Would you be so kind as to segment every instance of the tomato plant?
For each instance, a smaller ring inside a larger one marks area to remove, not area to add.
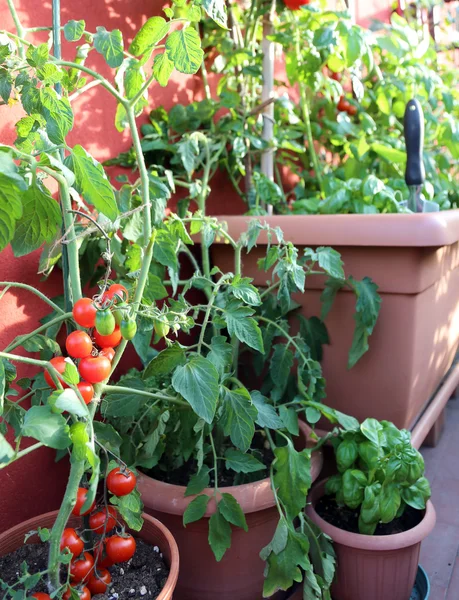
[[[106,551],[108,556],[115,564],[125,562],[131,559],[135,552],[136,548],[136,543],[134,539],[131,535],[122,536],[114,535],[107,539],[106,546]]]
[[[107,487],[110,492],[118,497],[130,494],[134,489],[136,485],[136,475],[127,469],[121,469],[118,467],[109,472],[107,479]]]
[[[93,347],[91,338],[86,332],[77,330],[69,334],[66,340],[66,349],[69,355],[74,358],[78,359],[83,358],[90,355],[92,351]]]

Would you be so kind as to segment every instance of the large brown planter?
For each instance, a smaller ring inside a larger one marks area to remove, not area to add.
[[[172,600],[179,573],[179,553],[177,545],[171,533],[161,522],[146,513],[142,515],[145,524],[140,532],[130,531],[134,536],[142,539],[150,545],[159,547],[170,570],[166,583],[156,600]],[[17,525],[0,535],[0,557],[13,552],[24,544],[24,538],[27,533],[40,527],[51,529],[59,512],[53,511],[32,518]],[[68,523],[74,527],[78,527],[81,523],[81,519],[72,515]],[[40,539],[36,535],[29,538],[27,543],[38,543]]]
[[[314,523],[333,540],[337,561],[337,569],[331,592],[335,600],[409,600],[415,582],[422,539],[427,537],[435,526],[436,516],[432,502],[428,501],[424,518],[417,526],[403,533],[384,536],[373,536],[351,533],[338,528],[323,520],[315,511],[315,505],[324,494],[326,479],[313,486],[309,498],[310,503],[307,508],[307,513]]]
[[[285,239],[300,247],[332,246],[342,254],[346,274],[356,278],[371,277],[379,287],[382,300],[379,320],[369,341],[370,349],[351,370],[347,370],[347,358],[352,339],[354,323],[355,297],[351,291],[340,291],[326,322],[330,337],[330,345],[324,348],[323,369],[327,384],[326,403],[363,421],[367,417],[390,420],[401,428],[411,428],[450,367],[459,346],[459,209],[439,213],[404,215],[335,215],[259,217],[263,221],[283,230]],[[324,285],[323,277],[312,276],[307,279],[305,294],[295,294],[294,299],[302,305],[302,313],[307,317],[320,315],[320,298]],[[243,253],[243,274],[252,277],[257,285],[264,285],[271,275],[257,269],[257,260],[266,253],[267,235],[261,233],[257,246],[249,254]],[[212,246],[212,260],[224,271],[234,271],[233,251],[222,239]],[[227,222],[229,232],[236,240],[247,228],[249,217],[221,216],[221,220]]]
[[[214,489],[207,488],[202,492],[212,497],[203,519],[184,528],[182,521],[184,511],[194,497],[184,497],[185,487],[164,483],[143,475],[138,478],[138,489],[141,494],[146,510],[162,521],[172,532],[177,542],[180,552],[181,561],[179,578],[177,586],[177,596],[181,600],[260,600],[262,595],[264,563],[259,557],[259,552],[272,539],[279,517],[272,492],[269,478],[253,483],[219,489],[223,493],[230,493],[236,498],[245,514],[248,526],[248,533],[237,527],[232,528],[232,545],[220,562],[217,563],[208,543],[208,520],[215,511]],[[313,482],[318,476],[322,466],[322,455],[316,451],[312,457],[312,476]],[[307,431],[302,424],[301,435],[304,447]]]

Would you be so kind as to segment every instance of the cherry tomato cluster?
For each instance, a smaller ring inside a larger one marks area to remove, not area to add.
[[[350,103],[345,97],[346,96],[341,96],[337,105],[338,110],[342,112],[347,112],[349,116],[354,116],[356,115],[358,110],[356,106],[355,105]]]
[[[76,502],[72,512],[76,516],[82,516],[89,515],[89,526],[93,533],[102,537],[96,543],[92,552],[85,551],[83,540],[74,528],[69,527],[64,530],[60,546],[61,550],[67,549],[73,555],[70,565],[70,582],[79,596],[81,600],[90,600],[92,595],[105,593],[111,581],[111,576],[108,568],[115,564],[125,562],[131,559],[136,549],[136,542],[132,536],[123,532],[119,534],[114,531],[118,522],[116,508],[110,505],[96,508],[96,502],[84,513],[80,513],[87,497],[88,489],[79,487]],[[118,467],[111,470],[107,476],[106,485],[109,492],[119,497],[132,493],[136,485],[136,475],[124,467]],[[36,600],[49,600],[49,596],[45,594],[35,594]],[[71,586],[63,595],[63,600],[69,600],[71,596]]]
[[[90,403],[94,395],[93,384],[101,383],[109,376],[111,369],[111,363],[115,355],[115,348],[119,345],[122,339],[131,340],[135,335],[137,330],[136,321],[128,317],[128,293],[125,287],[120,284],[112,284],[102,297],[100,307],[90,298],[83,298],[77,301],[73,308],[73,316],[76,323],[81,326],[92,330],[92,338],[87,332],[80,330],[74,331],[67,336],[65,345],[69,359],[61,356],[54,357],[50,362],[59,373],[64,373],[68,361],[75,359],[79,361],[78,368],[82,379],[77,385],[78,389],[86,404]],[[44,376],[47,383],[52,389],[57,388],[49,374],[46,370]],[[69,386],[59,377],[60,384],[65,388]]]

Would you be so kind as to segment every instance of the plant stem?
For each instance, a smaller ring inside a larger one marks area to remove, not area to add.
[[[146,391],[137,389],[114,385],[104,385],[104,392],[121,393],[125,393],[134,394],[151,398],[160,400],[164,400],[169,402],[188,406],[188,404],[176,397],[165,394]]]
[[[24,342],[29,339],[45,330],[51,326],[61,322],[68,319],[72,319],[72,312],[66,313],[55,318],[41,326],[32,332],[18,337],[9,345],[5,348],[5,352],[10,352],[19,346],[23,345]]]
[[[51,364],[47,361],[34,359],[4,352],[0,352],[0,358],[5,358],[5,359],[24,363],[29,364],[43,368],[46,368]]]
[[[54,309],[58,314],[64,315],[65,311],[62,309],[40,291],[36,289],[32,286],[22,283],[12,282],[0,282],[0,287],[6,286],[11,287],[15,287],[25,289],[38,296],[42,300]]]
[[[218,485],[218,459],[212,432],[209,432],[209,436],[211,444],[214,462],[214,496],[217,501]]]
[[[207,140],[206,139],[205,144],[206,162],[205,162],[202,180],[202,189],[198,199],[198,206],[201,212],[203,218],[206,214],[206,201],[208,192],[207,188],[208,188],[209,177],[211,165],[211,158]],[[209,248],[203,243],[201,243],[202,263],[204,277],[210,279],[210,263]]]
[[[99,80],[101,85],[115,97],[127,110],[128,106],[126,99],[101,75],[95,71],[81,64],[63,60],[53,59],[52,55],[50,58],[55,64],[66,67],[72,68],[77,70],[82,71],[90,75],[95,79]]]
[[[14,5],[14,0],[7,0],[8,6],[12,17],[14,22],[17,33],[20,38],[24,38],[25,32],[24,28],[23,28],[19,18],[18,14]],[[19,45],[18,49],[20,58],[24,58],[25,54],[24,53],[24,49],[22,45]]]

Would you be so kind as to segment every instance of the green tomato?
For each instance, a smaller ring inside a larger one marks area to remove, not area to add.
[[[167,336],[170,330],[170,328],[169,324],[163,321],[156,320],[154,324],[154,330],[158,337],[163,338]]]
[[[95,321],[95,327],[98,333],[104,336],[111,335],[115,329],[116,322],[113,314],[110,309],[97,310]]]
[[[116,306],[113,312],[116,324],[120,326],[122,321],[124,320],[126,312],[128,305],[124,302],[119,302]]]
[[[122,319],[120,326],[120,330],[122,337],[126,340],[132,340],[136,334],[137,330],[137,326],[135,320],[126,320]]]
[[[394,114],[398,119],[403,118],[405,111],[405,104],[403,101],[399,100],[393,103],[392,109]]]

